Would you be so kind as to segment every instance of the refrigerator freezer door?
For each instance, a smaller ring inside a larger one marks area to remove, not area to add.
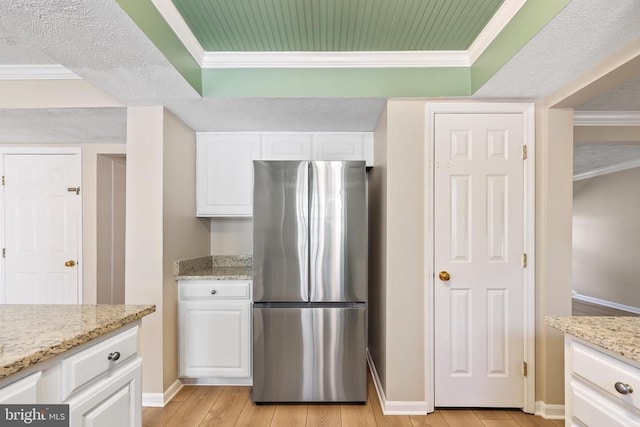
[[[366,310],[364,304],[355,304],[350,307],[316,307],[298,308],[254,306],[253,318],[254,326],[253,365],[254,373],[252,395],[253,401],[259,403],[290,402],[366,402],[365,321]]]
[[[310,185],[310,229],[309,233],[310,255],[310,301],[315,302],[365,302],[367,294],[367,219],[366,210],[365,163],[356,161],[335,162],[311,162]]]
[[[254,301],[308,302],[308,162],[288,161],[254,161],[253,235],[253,277]]]

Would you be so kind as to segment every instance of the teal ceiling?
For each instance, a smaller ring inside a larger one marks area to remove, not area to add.
[[[205,51],[353,51],[466,50],[505,0],[172,0],[178,10]]]

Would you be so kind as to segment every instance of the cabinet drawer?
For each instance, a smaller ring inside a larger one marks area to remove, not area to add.
[[[570,384],[571,388],[573,409],[573,417],[577,418],[580,422],[588,426],[625,427],[640,427],[640,417],[622,405],[600,393],[597,389],[583,383],[573,377]]]
[[[598,386],[611,396],[637,408],[640,409],[640,369],[631,366],[608,355],[586,346],[579,343],[573,342],[571,346],[572,352],[573,368],[573,372],[581,377]],[[630,385],[635,392],[624,395],[616,391],[615,384],[619,382]]]
[[[137,353],[137,335],[138,325],[102,342],[96,344],[67,358],[63,359],[61,363],[61,374],[62,378],[61,389],[61,397],[63,400],[70,396],[74,391],[93,379],[106,372],[126,362],[129,358]]]
[[[216,281],[212,280],[210,281],[193,281],[181,282],[179,286],[179,298],[184,300],[187,299],[209,299],[213,300],[220,299],[248,299],[250,296],[250,282]]]

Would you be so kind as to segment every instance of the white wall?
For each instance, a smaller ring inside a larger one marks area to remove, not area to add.
[[[580,294],[634,307],[640,307],[640,286],[638,280],[640,276],[640,263],[638,259],[640,240],[640,223],[637,218],[640,211],[640,192],[638,188],[640,181],[640,167],[574,182],[573,203],[573,288]]]

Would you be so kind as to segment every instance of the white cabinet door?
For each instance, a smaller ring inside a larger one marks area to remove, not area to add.
[[[261,159],[261,140],[260,135],[248,134],[198,134],[197,149],[197,216],[252,216],[253,160]]]
[[[37,396],[38,398],[38,383],[42,375],[42,372],[37,372],[30,375],[11,384],[0,389],[0,404],[4,405],[9,404],[33,404],[38,403]]]
[[[262,141],[262,160],[307,160],[311,159],[312,138],[312,134],[308,133],[276,133],[272,134],[264,134]]]
[[[322,133],[314,134],[312,160],[326,160],[330,161],[349,160],[365,160],[368,167],[372,165],[373,138],[371,133],[351,133]]]
[[[141,425],[141,358],[139,358],[120,368],[116,374],[97,381],[84,391],[68,401],[70,414],[70,426],[103,427],[119,426],[124,427],[136,427]]]
[[[248,378],[251,374],[250,363],[251,330],[250,325],[251,308],[250,301],[181,301],[179,305],[180,327],[180,351],[179,376],[196,378],[219,377]]]

